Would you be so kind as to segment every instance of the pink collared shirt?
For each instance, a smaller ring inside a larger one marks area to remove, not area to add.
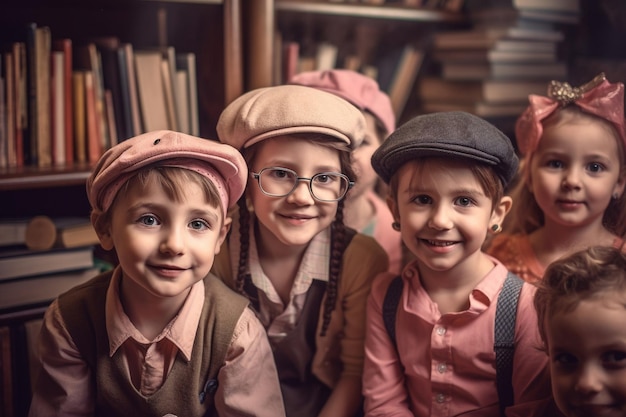
[[[110,356],[120,349],[128,366],[128,374],[134,386],[144,395],[151,395],[163,385],[178,353],[190,359],[204,300],[204,284],[201,280],[193,286],[179,313],[154,340],[149,341],[137,330],[123,310],[118,291],[121,271],[118,267],[113,276],[106,295],[106,325],[110,343]],[[215,406],[220,416],[262,415],[269,417],[284,415],[282,398],[272,354],[264,329],[251,309],[247,307],[237,323],[226,357],[226,363],[220,371],[218,379],[219,387],[215,395]],[[65,326],[56,299],[46,311],[38,346],[42,365],[42,372],[47,372],[58,385],[59,390],[34,393],[29,415],[33,417],[54,416],[82,416],[93,415],[95,395],[87,365],[80,355]]]
[[[398,350],[392,345],[382,320],[382,304],[388,286],[394,275],[390,273],[380,274],[373,284],[367,307],[366,353],[363,378],[366,416],[423,417],[464,416],[499,417],[498,398],[495,381],[494,324],[497,297],[507,274],[506,268],[492,257],[495,266],[472,291],[469,308],[464,311],[442,315],[420,283],[415,261],[403,269],[404,287],[396,323]],[[538,349],[541,345],[537,329],[536,314],[531,301],[535,290],[530,284],[524,284],[519,301],[515,337],[516,345],[513,370],[514,406],[507,409],[507,415],[523,415],[528,417],[536,415],[539,407],[549,401],[551,392],[546,354]]]

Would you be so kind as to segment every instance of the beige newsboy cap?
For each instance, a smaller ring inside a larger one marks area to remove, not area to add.
[[[224,109],[217,123],[217,133],[220,141],[241,150],[261,141],[269,138],[297,133],[317,133],[329,136],[345,143],[355,149],[362,141],[365,135],[365,120],[361,112],[352,104],[340,97],[314,88],[296,85],[281,85],[253,90],[237,98]]]

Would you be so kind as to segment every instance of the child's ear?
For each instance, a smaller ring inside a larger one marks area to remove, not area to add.
[[[400,217],[395,196],[391,195],[393,194],[388,194],[386,198],[386,202],[395,221],[399,223],[400,223]]]
[[[621,173],[616,184],[615,183],[614,189],[612,195],[615,196],[617,195],[617,200],[621,197],[624,192],[624,191],[626,184],[626,169],[623,169]]]
[[[113,240],[110,231],[110,222],[106,218],[104,214],[100,212],[92,211],[90,216],[91,222],[98,237],[100,241],[100,244],[104,250],[109,251],[114,248]]]
[[[505,195],[500,200],[494,207],[493,212],[492,210],[490,225],[502,225],[503,222],[507,214],[510,210],[512,206],[513,202],[512,197]]]
[[[226,238],[230,229],[232,223],[232,219],[230,216],[226,216],[224,219],[223,225],[220,229],[219,235],[217,240],[215,249],[214,253],[217,255],[220,251],[221,246],[224,241]]]

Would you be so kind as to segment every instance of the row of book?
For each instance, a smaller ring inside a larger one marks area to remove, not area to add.
[[[483,117],[518,117],[528,104],[528,95],[533,94],[545,95],[550,80],[568,80],[569,63],[565,52],[566,34],[568,29],[579,22],[580,6],[577,0],[560,0],[552,2],[539,2],[532,0],[512,0],[499,7],[487,7],[480,1],[466,0],[472,27],[464,30],[444,31],[436,33],[433,38],[431,59],[436,69],[421,79],[417,85],[417,93],[423,112],[449,111],[456,110],[467,111]]]
[[[61,293],[97,275],[102,268],[94,254],[99,242],[97,235],[88,218],[67,217],[53,218],[46,216],[35,216],[31,218],[11,219],[0,220],[0,312],[13,309],[21,309],[25,306],[47,304]]]
[[[283,41],[281,33],[277,33],[275,38],[278,61],[273,65],[276,71],[274,75],[275,83],[280,84],[288,83],[291,78],[301,72],[339,68],[353,70],[364,74],[377,81],[381,90],[386,92],[389,96],[397,119],[402,114],[424,58],[423,48],[417,42],[413,42],[389,48],[383,53],[372,59],[367,59],[356,54],[346,53],[347,48],[340,46],[329,41],[314,43],[312,47],[305,48],[301,42],[294,40]]]
[[[102,37],[76,42],[68,38],[54,38],[50,27],[32,23],[25,29],[23,38],[4,46],[0,58],[0,167],[68,165],[72,163],[95,162],[106,149],[120,141],[151,130],[170,129],[198,135],[199,128],[195,53],[177,52],[172,46],[136,49],[131,43],[123,42],[118,37]]]

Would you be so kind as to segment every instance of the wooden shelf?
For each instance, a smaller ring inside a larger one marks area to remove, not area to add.
[[[84,184],[88,177],[91,171],[91,166],[85,164],[81,165],[64,166],[43,168],[30,166],[4,169],[0,170],[0,191],[67,186],[80,185]]]
[[[380,19],[402,20],[420,22],[431,22],[435,23],[446,22],[461,22],[466,19],[461,13],[453,13],[410,7],[388,6],[384,5],[378,6],[373,5],[345,4],[314,1],[299,1],[277,0],[275,6],[277,12],[283,11],[288,12],[309,13],[353,17]]]
[[[220,5],[225,3],[223,2],[228,0],[141,0],[144,1],[156,2],[169,3],[174,3],[195,4],[213,4]]]

